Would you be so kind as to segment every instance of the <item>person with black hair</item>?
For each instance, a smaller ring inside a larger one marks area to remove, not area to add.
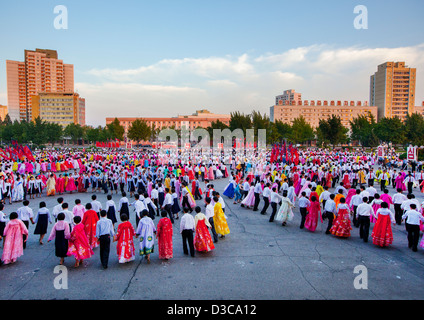
[[[24,223],[18,218],[18,212],[12,212],[9,217],[10,221],[7,223],[3,234],[5,238],[1,260],[3,264],[7,264],[16,262],[17,258],[23,255],[24,244],[27,240],[28,230]]]
[[[84,225],[80,222],[82,221],[80,216],[74,216],[74,222],[75,226],[72,231],[69,239],[68,250],[67,256],[71,256],[71,255],[75,257],[75,263],[74,267],[77,268],[83,260],[90,258],[94,253],[91,247],[88,239],[86,234],[84,230]]]
[[[49,236],[48,241],[49,242],[55,239],[55,255],[60,258],[59,264],[63,266],[64,260],[67,256],[68,248],[68,241],[71,233],[69,224],[65,220],[65,214],[62,212],[57,215],[57,222],[53,227],[51,231]]]
[[[40,235],[39,242],[42,246],[43,242],[42,241],[46,233],[47,233],[48,223],[52,224],[52,218],[51,220],[50,212],[48,208],[46,208],[46,204],[43,200],[43,202],[40,202],[38,211],[35,218],[36,228],[35,226],[34,234],[39,235]]]
[[[23,206],[18,209],[17,212],[19,218],[24,224],[27,229],[29,229],[29,222],[30,220],[32,224],[35,224],[33,210],[29,207],[29,203],[31,203],[27,200],[23,200]],[[27,234],[23,234],[23,249],[26,249],[26,244]]]
[[[156,237],[158,241],[158,245],[159,259],[167,260],[173,258],[173,229],[171,221],[167,216],[168,212],[165,210],[161,210],[161,218],[158,223],[156,233]]]
[[[394,214],[390,211],[389,206],[387,202],[382,202],[381,206],[374,215],[377,220],[374,227],[372,234],[373,243],[381,247],[385,247],[390,245],[393,241],[393,235],[392,230],[391,223],[396,224]]]
[[[113,240],[118,242],[116,247],[118,258],[118,263],[126,263],[135,260],[135,254],[134,239],[135,231],[132,225],[128,220],[128,216],[126,214],[122,214],[121,217],[122,223],[119,224],[116,234]]]
[[[148,216],[149,214],[148,210],[144,209],[141,213],[142,218],[140,219],[139,224],[136,231],[136,238],[140,237],[140,255],[145,257],[148,263],[150,263],[150,254],[154,252],[154,235],[156,232],[156,227],[154,224],[152,219]]]
[[[412,249],[413,252],[417,252],[418,242],[419,242],[420,228],[420,221],[424,222],[424,216],[420,212],[416,210],[417,208],[416,203],[410,203],[410,209],[405,212],[402,216],[402,220],[405,220],[405,224],[407,225],[408,239],[408,247]]]
[[[180,234],[182,235],[183,247],[183,251],[185,255],[188,255],[188,251],[187,244],[188,243],[189,248],[191,257],[195,257],[194,244],[194,239],[193,235],[195,230],[195,221],[193,217],[189,212],[188,208],[183,208],[184,213],[181,219],[180,224]],[[218,201],[218,199],[215,200]]]
[[[362,199],[362,203],[358,205],[354,213],[358,222],[360,237],[364,242],[368,242],[369,235],[370,221],[371,216],[374,216],[374,211],[372,207],[368,202],[368,198],[367,197],[363,197]]]
[[[101,210],[100,215],[100,219],[96,225],[96,237],[99,241],[100,247],[100,257],[101,263],[104,269],[108,269],[108,265],[110,249],[111,237],[113,238],[115,234],[112,221],[107,218],[107,213],[105,210]]]

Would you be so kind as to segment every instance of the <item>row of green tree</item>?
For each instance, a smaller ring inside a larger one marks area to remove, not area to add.
[[[247,129],[254,129],[255,137],[259,129],[266,129],[267,144],[280,143],[284,140],[292,143],[305,144],[316,140],[319,145],[334,145],[344,144],[354,141],[365,147],[374,147],[383,142],[397,144],[403,144],[424,145],[424,116],[416,113],[406,117],[404,123],[398,118],[384,118],[377,122],[371,114],[358,116],[350,121],[351,130],[343,126],[341,118],[333,115],[327,119],[321,119],[316,130],[301,116],[289,124],[279,121],[271,122],[268,116],[257,111],[253,111],[249,114],[245,114],[238,111],[231,113],[229,126],[218,120],[212,123],[207,129],[212,138],[214,129],[229,129],[233,131],[237,129],[242,129],[245,135]],[[103,142],[117,140],[124,141],[125,129],[116,117],[112,123],[105,126],[91,127],[72,123],[65,127],[44,121],[38,118],[31,122],[19,121],[12,122],[7,114],[4,120],[0,121],[0,137],[3,142],[9,142],[14,140],[20,143],[31,143],[35,145],[44,145],[48,143],[56,143],[68,139],[75,143],[94,143],[98,141]],[[156,139],[159,130],[150,126],[142,119],[137,119],[128,127],[127,138],[133,141],[151,141]]]
[[[2,142],[7,143],[12,141],[16,141],[21,144],[32,144],[37,146],[41,146],[50,143],[54,144],[59,142],[63,142],[65,138],[77,144],[78,142],[85,143],[104,142],[118,139],[123,141],[124,135],[124,127],[120,125],[119,120],[117,119],[104,127],[100,126],[96,128],[88,126],[82,126],[78,124],[71,123],[64,128],[58,124],[47,122],[38,118],[30,122],[16,120],[12,122],[8,114],[5,119],[0,121],[0,135]]]

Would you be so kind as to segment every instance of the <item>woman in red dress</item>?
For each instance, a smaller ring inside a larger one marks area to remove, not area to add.
[[[352,229],[349,214],[350,216],[350,210],[346,202],[345,198],[341,198],[340,203],[337,208],[337,216],[330,231],[333,235],[340,237],[346,238],[350,237],[350,233]]]
[[[128,216],[124,213],[121,217],[122,222],[123,223],[119,224],[117,232],[114,238],[114,241],[118,241],[117,246],[117,252],[119,263],[124,263],[129,262],[135,260],[135,252],[134,241],[133,239],[135,235],[135,231],[132,225],[128,220]]]
[[[158,222],[156,233],[156,237],[158,240],[159,255],[159,259],[163,259],[167,260],[173,258],[173,239],[172,241],[173,233],[173,228],[171,220],[167,216],[167,211],[163,210],[161,213],[162,218]]]
[[[322,224],[321,210],[320,202],[319,202],[317,197],[316,196],[312,196],[310,200],[311,202],[310,206],[308,208],[308,213],[306,217],[305,224],[305,228],[312,232],[316,230],[318,222],[318,216],[320,216],[321,218],[321,222]]]
[[[194,247],[196,251],[203,252],[207,252],[212,250],[215,248],[208,228],[212,228],[209,222],[206,217],[201,211],[200,207],[198,205],[195,209],[196,213],[195,220],[195,228]]]
[[[86,210],[87,210],[84,214],[82,222],[83,227],[84,225],[84,230],[87,236],[89,243],[90,247],[93,249],[99,246],[98,240],[96,237],[96,229],[97,223],[99,219],[96,211],[92,210],[92,206],[91,203],[87,203],[86,206]]]
[[[90,246],[86,235],[84,230],[84,226],[81,222],[81,217],[75,215],[74,219],[74,223],[76,224],[72,230],[70,237],[67,255],[70,256],[74,256],[76,261],[75,263],[75,267],[79,266],[82,260],[90,258],[94,253]]]
[[[65,189],[65,181],[62,175],[63,174],[59,174],[59,176],[56,182],[56,192],[60,195],[64,193]]]
[[[393,243],[393,235],[392,230],[391,223],[396,224],[396,222],[393,213],[388,209],[388,205],[385,201],[381,203],[381,208],[376,211],[375,217],[377,220],[374,226],[372,234],[373,243],[381,247],[386,247]]]

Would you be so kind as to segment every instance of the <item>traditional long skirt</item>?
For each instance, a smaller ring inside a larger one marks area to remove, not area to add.
[[[372,235],[373,243],[381,247],[385,247],[388,246],[393,243],[393,236],[391,224],[391,220],[389,215],[378,215],[378,218],[373,229]]]
[[[117,221],[115,209],[113,206],[110,206],[108,209],[107,214],[107,218],[111,220],[114,225]]]
[[[215,247],[208,229],[205,223],[205,220],[199,220],[197,224],[196,231],[194,239],[194,247],[196,251],[203,252],[207,252],[213,250]]]
[[[352,229],[351,224],[351,222],[349,218],[349,213],[347,209],[340,209],[337,217],[333,223],[333,225],[331,229],[330,230],[331,234],[335,235],[336,236],[346,238],[350,237],[350,233]]]
[[[34,229],[34,234],[39,234],[37,235],[45,234],[47,233],[48,223],[48,215],[46,214],[40,214],[38,217],[38,219],[35,230]]]
[[[55,243],[55,253],[56,257],[64,258],[67,257],[68,247],[68,240],[66,239],[65,238],[64,230],[56,230]]]

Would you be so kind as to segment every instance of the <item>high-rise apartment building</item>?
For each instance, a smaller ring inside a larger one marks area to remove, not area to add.
[[[283,93],[283,95],[276,96],[276,103],[274,104],[278,105],[281,100],[283,104],[285,104],[287,100],[290,104],[293,100],[294,101],[298,104],[301,100],[302,102],[302,97],[301,93],[296,93],[295,90],[291,89],[289,90],[285,90]]]
[[[65,127],[70,123],[79,124],[85,127],[85,99],[81,98],[78,93],[40,93],[32,97],[32,120],[38,117],[42,120],[53,123],[57,123]]]
[[[378,107],[378,120],[385,117],[389,118],[398,117],[402,120],[405,120],[406,116],[414,113],[415,101],[416,69],[405,66],[405,62],[386,62],[386,63],[379,65],[376,73],[370,77],[370,104]]]
[[[74,93],[74,70],[73,65],[63,63],[58,57],[57,51],[42,49],[36,49],[35,51],[29,50],[25,50],[25,61],[22,62],[6,60],[7,80],[7,86],[9,114],[12,120],[23,120],[30,121],[32,118],[32,97],[43,92],[49,93],[53,92],[64,93]]]

